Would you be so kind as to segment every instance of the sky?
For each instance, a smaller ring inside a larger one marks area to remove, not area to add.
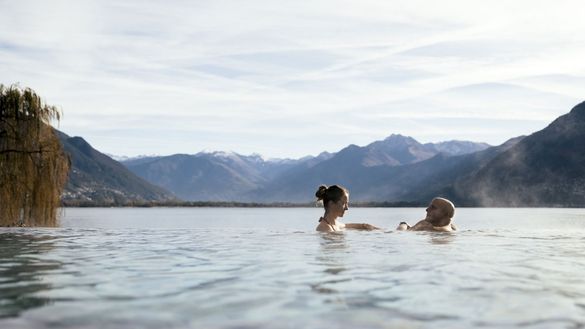
[[[394,134],[408,135],[423,143],[453,140],[467,140],[498,145],[513,137],[530,134],[543,128],[585,99],[585,2],[578,0],[567,1],[511,0],[406,0],[313,0],[309,1],[259,0],[153,0],[52,0],[46,1],[0,0],[0,84],[33,88],[48,104],[57,106],[64,114],[56,127],[70,136],[81,136],[101,152],[119,156],[193,154],[203,151],[231,151],[246,155],[259,154],[266,158],[298,158],[326,151],[335,152],[350,144],[363,146]]]

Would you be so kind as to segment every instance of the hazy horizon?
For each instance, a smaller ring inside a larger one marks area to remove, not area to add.
[[[575,0],[541,3],[524,0],[491,2],[454,0],[441,3],[426,1],[346,1],[318,0],[308,3],[257,0],[245,1],[177,1],[153,2],[100,0],[38,2],[31,0],[0,2],[0,84],[33,88],[48,104],[58,106],[64,114],[58,129],[71,136],[81,136],[99,151],[118,156],[193,154],[207,150],[261,155],[267,158],[298,158],[323,152],[336,152],[351,143],[362,146],[395,134],[413,137],[421,143],[461,140],[498,145],[511,138],[535,133],[582,101],[585,88],[585,23],[580,16],[585,3]]]

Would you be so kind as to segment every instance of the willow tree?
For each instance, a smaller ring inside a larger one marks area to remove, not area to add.
[[[0,84],[0,226],[55,226],[57,222],[57,212],[60,202],[60,196],[66,182],[69,165],[69,160],[63,150],[54,130],[51,126],[51,122],[60,120],[60,112],[53,106],[46,105],[34,91],[28,88],[24,89],[14,86],[7,87]]]

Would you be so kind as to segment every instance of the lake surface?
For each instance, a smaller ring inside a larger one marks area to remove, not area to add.
[[[493,209],[457,208],[455,222],[461,230],[455,233],[397,232],[392,230],[402,219],[412,224],[424,216],[424,208],[351,208],[343,222],[368,222],[386,229],[373,232],[350,231],[326,234],[313,232],[323,209],[317,208],[84,208],[64,209],[60,228],[0,228],[0,328],[548,328],[585,328],[585,209]]]

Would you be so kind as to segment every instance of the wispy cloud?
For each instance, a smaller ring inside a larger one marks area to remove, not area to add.
[[[585,22],[580,17],[585,5],[577,0],[551,2],[517,1],[360,1],[318,0],[305,3],[261,0],[239,1],[228,0],[200,1],[177,0],[144,2],[135,0],[13,1],[0,0],[0,83],[19,83],[37,90],[49,103],[60,106],[65,114],[60,128],[70,135],[82,135],[102,151],[114,154],[195,153],[203,149],[258,153],[271,157],[298,157],[323,151],[336,151],[349,143],[365,144],[396,132],[424,141],[467,139],[497,144],[510,138],[539,129],[583,99],[585,84]]]

